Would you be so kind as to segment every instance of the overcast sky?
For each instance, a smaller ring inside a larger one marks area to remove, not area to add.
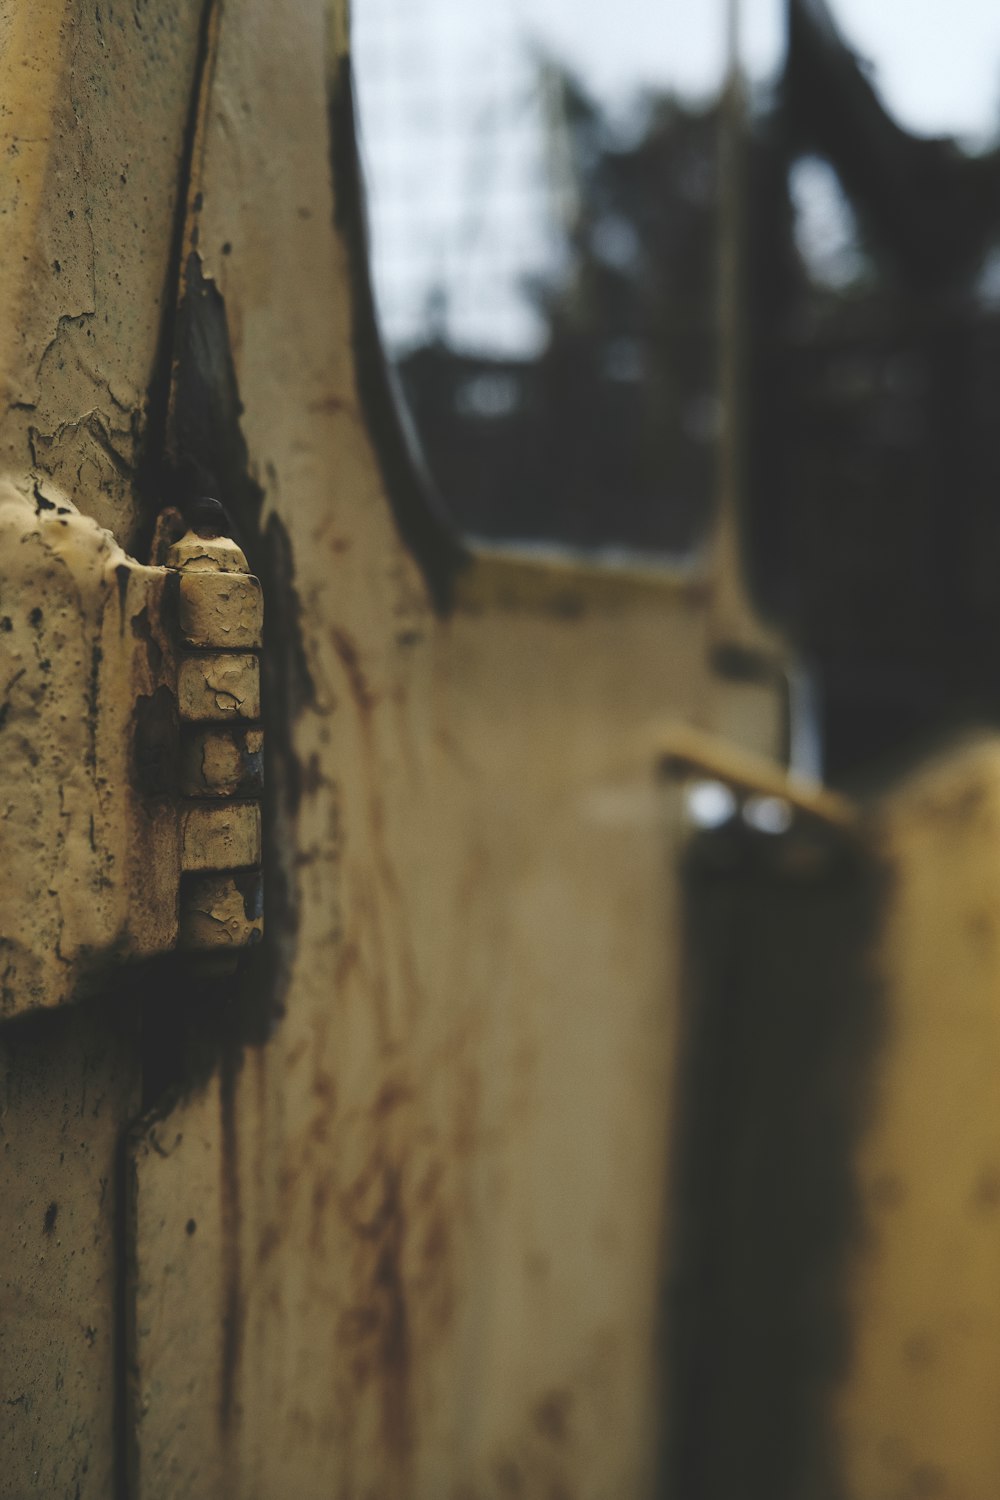
[[[1000,115],[1000,5],[996,0],[874,0],[835,0],[834,13],[854,47],[875,64],[875,80],[887,105],[907,128],[927,134],[994,135]]]
[[[475,0],[353,0],[354,51],[372,226],[376,290],[389,344],[398,348],[426,336],[436,288],[445,290],[438,330],[456,346],[529,355],[544,333],[524,289],[525,277],[554,273],[561,243],[550,217],[551,172],[544,155],[544,111],[533,54],[539,47],[570,67],[614,116],[643,88],[672,89],[697,100],[717,89],[725,64],[726,0]],[[844,35],[871,64],[873,77],[890,110],[912,131],[985,139],[996,133],[1000,95],[1000,0],[833,0],[832,11]],[[741,55],[754,78],[767,78],[781,65],[784,0],[740,0]],[[804,202],[813,190],[803,178]]]
[[[909,128],[930,133],[978,133],[994,124],[1000,99],[1000,3],[996,0],[832,0],[831,9],[845,36],[874,64],[879,90]],[[719,0],[616,0],[610,5],[592,0],[511,0],[510,6],[524,30],[542,36],[555,52],[572,61],[593,88],[606,95],[620,95],[642,84],[675,84],[696,94],[711,86],[724,54],[724,4]],[[740,26],[743,55],[757,75],[773,68],[782,51],[783,0],[742,0]]]

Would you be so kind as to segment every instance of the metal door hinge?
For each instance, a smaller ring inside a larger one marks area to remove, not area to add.
[[[9,483],[0,486],[0,1018],[66,1002],[100,982],[113,965],[181,948],[211,967],[227,967],[262,936],[261,855],[262,731],[260,725],[261,590],[237,544],[220,535],[210,505],[196,512],[192,527],[152,566],[140,564],[66,500],[29,500]]]

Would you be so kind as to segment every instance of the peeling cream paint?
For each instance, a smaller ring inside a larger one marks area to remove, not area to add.
[[[111,536],[64,498],[30,503],[10,482],[0,485],[0,675],[2,727],[4,856],[0,897],[0,951],[3,955],[2,1014],[64,1003],[128,956],[164,951],[176,942],[177,833],[173,810],[141,798],[132,767],[136,704],[169,687],[170,665],[166,638],[156,641],[167,571],[143,568],[125,554]],[[136,643],[145,629],[150,649]]]
[[[171,235],[201,9],[185,0],[117,7],[52,0],[30,5],[4,0],[0,13],[8,34],[0,59],[0,196],[6,207],[0,287],[4,316],[0,332],[0,469],[28,494],[34,480],[45,478],[111,530],[126,549],[134,548],[141,515],[135,480],[147,421],[147,393],[155,371],[171,247]]]

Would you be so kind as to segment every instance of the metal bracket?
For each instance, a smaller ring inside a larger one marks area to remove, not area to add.
[[[227,963],[261,938],[261,847],[262,735],[260,720],[261,591],[238,546],[203,529],[188,532],[167,553],[165,566],[141,565],[68,501],[30,501],[8,482],[0,484],[0,1018],[62,1004],[97,986],[115,965],[181,948],[214,964]]]
[[[660,736],[657,751],[661,772],[675,778],[702,777],[720,781],[741,795],[778,798],[803,817],[843,833],[853,833],[859,825],[860,811],[852,800],[816,781],[792,774],[783,766],[697,729],[678,724],[666,727]]]

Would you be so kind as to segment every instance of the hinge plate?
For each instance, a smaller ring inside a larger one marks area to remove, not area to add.
[[[0,482],[0,823],[0,1019],[65,1003],[99,984],[116,964],[183,948],[229,959],[261,938],[260,841],[261,750],[259,673],[262,615],[259,583],[246,571],[224,571],[242,556],[232,543],[190,535],[171,549],[167,566],[147,566],[126,555],[111,536],[67,502],[34,504],[9,483]]]

